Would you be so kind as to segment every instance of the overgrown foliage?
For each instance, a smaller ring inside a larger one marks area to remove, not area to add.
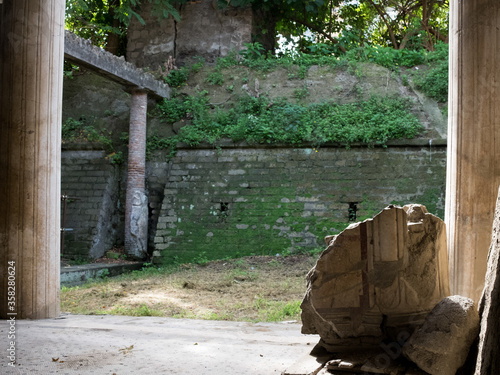
[[[321,50],[339,55],[351,49],[367,45],[387,46],[396,49],[424,49],[432,50],[436,41],[446,41],[448,30],[448,16],[449,0],[317,0],[313,1],[299,0],[218,0],[218,8],[235,7],[253,7],[255,42],[261,42],[262,49],[246,50],[254,56],[260,56],[267,51],[274,53],[277,35],[283,36],[289,41],[295,40],[300,51],[316,53],[318,49],[318,43],[322,44]],[[105,47],[114,53],[123,53],[126,31],[133,17],[144,25],[142,5],[151,4],[152,12],[160,19],[172,17],[179,22],[183,22],[175,5],[184,4],[187,0],[66,0],[66,28],[85,38],[92,40],[94,44]]]
[[[412,138],[421,130],[421,126],[415,116],[407,110],[412,105],[406,99],[381,97],[374,96],[368,100],[355,103],[342,105],[329,101],[310,105],[292,104],[284,99],[272,100],[264,96],[257,98],[249,96],[241,96],[235,108],[228,111],[218,110],[210,111],[206,92],[183,100],[179,98],[169,101],[165,100],[158,106],[166,121],[177,121],[188,115],[191,119],[191,124],[182,128],[177,135],[167,140],[163,140],[153,137],[149,139],[149,150],[160,148],[169,148],[173,151],[178,141],[193,145],[205,142],[215,145],[222,138],[229,138],[236,142],[245,140],[250,143],[285,144],[299,145],[305,142],[310,142],[316,146],[329,142],[338,142],[349,147],[352,143],[360,142],[372,145],[385,145],[389,139]]]
[[[308,143],[318,146],[328,142],[338,142],[348,147],[353,143],[359,142],[369,145],[385,145],[390,139],[413,138],[422,130],[417,119],[410,111],[412,104],[409,100],[399,97],[387,97],[373,96],[367,100],[341,105],[332,101],[307,105],[291,103],[284,98],[272,99],[264,95],[258,96],[232,94],[236,104],[231,108],[226,109],[210,103],[208,92],[202,91],[194,96],[176,96],[159,104],[158,109],[163,120],[169,123],[183,122],[187,125],[182,127],[176,136],[168,138],[149,137],[147,149],[149,153],[158,149],[170,150],[169,157],[174,156],[177,143],[182,142],[193,146],[203,142],[217,146],[219,140],[226,138],[239,142],[298,145]],[[371,62],[399,72],[404,69],[422,65],[427,69],[416,70],[414,81],[423,92],[439,101],[447,101],[447,84],[448,44],[437,42],[435,51],[429,52],[423,49],[418,51],[398,50],[387,47],[367,47],[353,49],[341,58],[319,54],[299,54],[294,56],[270,57],[244,52],[239,56],[233,53],[219,60],[207,79],[209,84],[223,84],[219,79],[223,79],[222,69],[244,65],[256,70],[267,72],[280,67],[290,68],[289,78],[305,78],[308,69],[314,65],[326,65],[334,68],[344,66],[356,73],[358,62]],[[308,96],[308,88],[295,89],[296,100]],[[176,88],[186,83],[177,80],[178,73],[174,71],[166,79],[176,80]],[[401,79],[408,84],[408,76],[404,74]],[[261,49],[258,44],[249,50]],[[187,75],[183,75],[183,79],[187,80]],[[185,67],[184,72],[190,71]]]
[[[111,162],[115,164],[119,164],[123,162],[123,157],[122,152],[116,152],[109,132],[105,129],[98,130],[83,117],[79,121],[69,117],[62,125],[62,143],[85,142],[89,142],[101,144]]]
[[[432,50],[435,41],[445,41],[448,33],[448,0],[357,0],[353,1],[337,0],[320,0],[314,1],[292,0],[218,0],[221,7],[225,4],[240,6],[251,4],[254,10],[259,10],[261,18],[254,21],[259,23],[257,39],[270,40],[264,36],[274,32],[284,36],[291,40],[294,36],[298,43],[299,49],[304,52],[318,42],[329,45],[332,52],[338,54],[359,46],[370,45],[388,46],[397,49],[424,49]]]
[[[436,45],[436,51],[429,56],[429,60],[432,64],[430,69],[416,77],[415,82],[416,80],[417,87],[429,96],[442,103],[446,102],[448,99],[448,80],[449,76],[448,49],[448,44],[441,43]]]
[[[152,13],[160,19],[167,18],[171,16],[180,21],[180,16],[174,5],[185,3],[187,0],[70,0],[66,0],[65,24],[66,29],[70,30],[79,36],[91,40],[93,44],[105,48],[111,52],[117,54],[124,54],[125,50],[126,36],[126,32],[132,18],[136,18],[140,23],[145,24],[145,22],[140,14],[140,5],[146,3],[152,4]]]

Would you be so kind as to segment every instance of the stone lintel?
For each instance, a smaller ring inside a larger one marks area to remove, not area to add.
[[[153,75],[144,72],[133,64],[126,62],[124,58],[116,56],[98,47],[92,45],[90,41],[76,36],[73,32],[65,31],[64,55],[65,59],[75,64],[79,65],[95,72],[100,75],[125,86],[128,90],[139,89],[160,98],[170,98],[170,87],[166,84],[154,78]]]

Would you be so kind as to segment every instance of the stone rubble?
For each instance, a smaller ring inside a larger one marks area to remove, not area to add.
[[[327,248],[320,256],[315,267],[307,274],[307,290],[302,305],[302,334],[320,334],[320,341],[314,350],[322,350],[322,366],[308,375],[332,374],[441,375],[485,375],[500,374],[500,357],[497,352],[500,339],[500,231],[500,193],[499,189],[484,289],[478,310],[473,300],[462,296],[449,296],[446,233],[444,223],[420,205],[408,205],[403,207],[389,206],[372,219],[351,225],[339,235],[325,237]],[[286,375],[296,375],[291,371]],[[329,359],[324,353],[330,353]]]
[[[403,354],[425,371],[432,375],[455,375],[458,369],[465,363],[471,346],[479,332],[479,315],[473,300],[462,296],[450,296],[440,301],[427,317],[424,323],[409,339],[403,347]]]

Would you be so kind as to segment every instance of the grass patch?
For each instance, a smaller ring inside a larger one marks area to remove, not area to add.
[[[61,310],[75,314],[101,314],[143,316],[158,316],[195,319],[263,322],[271,322],[300,319],[300,310],[299,306],[305,291],[305,277],[318,257],[307,254],[282,257],[270,256],[254,256],[237,259],[213,261],[202,266],[196,263],[177,265],[171,268],[159,268],[153,267],[82,286],[69,288],[65,287],[61,288]]]
[[[258,297],[255,302],[255,307],[259,312],[259,321],[274,322],[289,320],[299,320],[300,318],[301,309],[300,308],[301,300],[287,302],[281,301],[276,301],[265,299],[267,298]]]

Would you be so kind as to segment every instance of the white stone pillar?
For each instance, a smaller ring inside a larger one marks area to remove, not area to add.
[[[448,161],[447,168],[446,217],[450,263],[451,293],[471,297],[477,302],[480,298],[484,283],[496,197],[500,183],[500,7],[499,0],[450,0],[450,74],[449,97]]]
[[[64,0],[4,0],[0,8],[0,194],[1,201],[0,208],[0,318],[7,318],[16,313],[16,317],[36,319],[56,317],[60,312],[60,257],[60,164],[62,91],[64,43]]]
[[[148,219],[148,208],[147,197],[145,193],[146,142],[147,108],[147,92],[140,90],[133,90],[132,95],[129,132],[129,147],[127,183],[125,218],[125,249],[127,254],[133,258],[144,259],[147,253]]]

